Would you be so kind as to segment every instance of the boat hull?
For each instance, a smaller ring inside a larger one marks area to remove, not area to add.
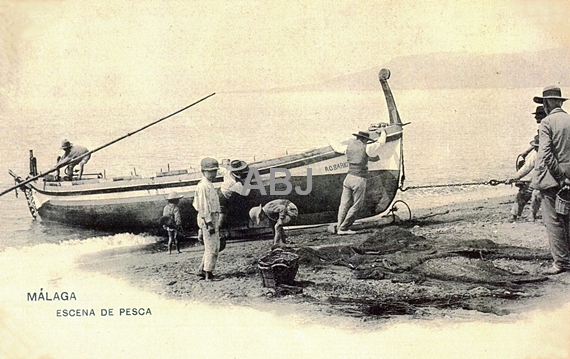
[[[54,197],[44,202],[37,210],[42,220],[59,222],[82,227],[110,231],[147,232],[159,229],[159,222],[163,208],[167,203],[165,194],[147,194],[141,195],[133,195],[104,199],[90,199],[86,196],[69,197]],[[307,195],[300,195],[293,191],[287,196],[269,194],[270,190],[269,186],[265,186],[266,196],[258,190],[252,190],[248,197],[234,196],[228,206],[227,224],[230,228],[240,231],[256,228],[250,221],[248,215],[249,209],[277,198],[287,198],[297,205],[300,211],[295,225],[308,225],[335,222],[342,191],[342,182],[347,174],[340,173],[312,177],[312,191]],[[360,217],[368,217],[384,212],[390,205],[397,190],[398,171],[373,171],[367,182],[367,194],[363,208],[359,214]],[[197,214],[192,205],[194,190],[187,187],[175,188],[171,188],[186,196],[179,202],[184,230],[192,232],[197,231],[196,218]],[[290,182],[295,187],[307,188],[307,177],[291,177]]]
[[[148,232],[158,230],[163,207],[167,204],[166,197],[173,190],[185,196],[179,203],[185,231],[197,232],[196,213],[192,205],[195,189],[202,175],[195,173],[167,177],[143,178],[126,178],[111,180],[101,179],[86,181],[62,182],[36,182],[31,184],[39,216],[43,220],[108,231]],[[247,196],[234,195],[228,205],[227,225],[234,231],[243,232],[267,227],[268,222],[255,227],[248,217],[249,209],[277,198],[286,198],[296,204],[300,211],[295,225],[309,225],[335,222],[348,166],[346,155],[335,152],[330,146],[294,155],[250,164],[250,168],[257,170],[263,182],[264,194],[258,186]],[[371,162],[364,205],[358,217],[368,217],[382,213],[388,208],[397,191],[399,175],[400,137],[394,136],[383,148],[379,162]],[[292,189],[289,194],[283,194],[287,188],[285,183],[270,186],[270,172],[271,168],[288,170],[292,176],[288,179]],[[222,180],[221,174],[213,183],[218,189]],[[297,187],[308,194],[304,195],[295,191]]]
[[[188,173],[184,171],[161,172],[154,177],[142,178],[138,176],[112,179],[100,178],[66,182],[45,179],[40,181],[36,169],[35,158],[30,157],[30,180],[25,180],[14,174],[10,173],[26,192],[29,207],[34,217],[38,214],[42,220],[51,221],[100,230],[113,231],[143,232],[161,230],[159,223],[167,197],[173,190],[184,196],[179,204],[184,229],[193,232],[197,231],[197,214],[192,205],[196,186],[202,177],[201,173]],[[250,209],[278,198],[286,198],[297,205],[299,212],[295,225],[310,225],[336,222],[344,181],[349,167],[344,150],[348,141],[296,154],[249,164],[250,169],[261,176],[255,177],[253,190],[246,196],[233,195],[227,207],[226,224],[233,233],[243,234],[261,232],[270,228],[270,223],[252,224],[248,215]],[[379,160],[369,162],[369,174],[364,204],[357,217],[372,217],[388,210],[398,190],[402,163],[402,142],[403,126],[387,81],[390,76],[389,70],[383,69],[378,75],[388,105],[389,123],[372,124],[368,130],[372,138],[378,138],[384,130],[387,134],[385,143],[378,154]],[[221,172],[213,181],[215,187],[219,188],[223,180]],[[278,183],[270,176],[273,168],[277,173]],[[286,176],[283,169],[291,175]],[[290,188],[294,191],[283,191]]]

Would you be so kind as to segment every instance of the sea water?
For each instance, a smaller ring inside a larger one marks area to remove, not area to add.
[[[85,173],[103,173],[107,178],[135,174],[150,176],[159,171],[184,169],[198,171],[200,159],[207,156],[253,161],[291,154],[326,145],[330,142],[350,138],[352,133],[366,129],[372,123],[389,122],[384,96],[381,91],[337,92],[220,93],[184,112],[101,150],[94,154],[85,169]],[[516,156],[527,148],[537,129],[531,113],[535,109],[531,99],[537,89],[515,89],[498,91],[486,90],[401,91],[394,94],[402,121],[410,124],[405,126],[403,142],[405,186],[458,184],[506,178],[513,174]],[[94,149],[126,135],[187,105],[181,103],[168,108],[164,105],[151,109],[126,109],[112,108],[70,114],[44,115],[41,109],[16,114],[25,118],[7,118],[0,133],[0,163],[6,172],[10,169],[25,177],[28,171],[29,149],[37,158],[39,172],[52,167],[61,151],[59,147],[63,139]],[[65,240],[97,236],[94,232],[34,221],[28,213],[24,195],[17,200],[12,193],[0,198],[1,237],[2,243],[0,249],[38,243],[58,243]],[[399,194],[399,198],[410,202],[415,207],[443,204],[450,199],[466,199],[512,193],[516,190],[502,185],[497,187],[483,186],[449,187],[414,190]],[[15,183],[8,174],[0,177],[0,188],[4,190]]]
[[[554,343],[569,331],[558,318],[567,317],[570,308],[565,307],[539,317],[517,318],[523,322],[486,325],[467,323],[455,328],[402,324],[376,332],[359,333],[314,324],[298,327],[299,318],[282,318],[252,309],[228,307],[212,308],[203,303],[174,303],[114,278],[78,270],[76,262],[81,255],[107,249],[152,243],[160,239],[149,235],[117,234],[77,228],[31,219],[24,196],[10,193],[0,198],[0,286],[2,293],[0,300],[0,353],[9,358],[148,357],[206,355],[210,349],[220,357],[267,357],[278,351],[303,357],[322,354],[317,348],[325,348],[331,357],[370,357],[370,349],[384,357],[403,358],[423,354],[427,357],[450,357],[454,349],[447,345],[451,334],[458,348],[477,339],[478,345],[469,352],[474,359],[501,349],[510,357],[548,353],[551,358],[562,351]],[[379,92],[321,92],[221,93],[190,109],[94,154],[86,167],[86,173],[103,173],[108,177],[136,174],[147,176],[159,171],[181,169],[198,170],[200,158],[207,156],[251,161],[291,154],[326,145],[329,140],[345,139],[372,123],[388,122],[384,95]],[[404,129],[405,186],[440,185],[503,179],[513,174],[516,155],[525,150],[537,129],[531,114],[535,110],[531,99],[540,89],[395,91],[394,95],[403,123],[412,122]],[[28,172],[28,151],[33,148],[40,172],[49,169],[61,153],[58,147],[64,138],[92,149],[132,132],[196,100],[190,98],[187,103],[166,103],[150,107],[122,109],[112,108],[45,116],[40,109],[12,113],[2,124],[0,166],[22,175]],[[516,188],[502,185],[496,187],[481,185],[411,190],[397,195],[415,208],[516,193]],[[66,302],[40,302],[28,300],[28,293],[74,292],[78,300]],[[101,310],[122,307],[150,308],[152,315],[101,317]],[[96,317],[57,317],[57,309],[95,309]],[[544,319],[564,328],[553,337],[534,335],[543,331]],[[214,350],[202,345],[212,338],[225,338]],[[0,189],[8,188],[14,181],[7,175],[0,177]],[[530,344],[536,339],[542,344],[536,348]],[[469,357],[467,352],[459,351],[456,356]],[[461,337],[461,332],[469,333],[475,338]],[[425,352],[423,344],[428,344],[432,352]]]

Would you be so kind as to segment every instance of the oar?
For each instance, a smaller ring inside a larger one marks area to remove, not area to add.
[[[67,166],[67,164],[73,161],[79,160],[89,155],[109,146],[135,134],[143,130],[169,118],[179,113],[184,111],[193,106],[216,94],[213,93],[191,104],[168,115],[145,126],[133,132],[127,134],[118,138],[95,149],[85,153],[70,160],[65,163],[55,166],[49,170],[27,179],[8,189],[0,193],[0,197],[13,190],[29,183],[47,175],[54,172],[63,167]]]

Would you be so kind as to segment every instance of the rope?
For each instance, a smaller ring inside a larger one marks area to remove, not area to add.
[[[400,163],[401,171],[400,184],[399,188],[401,189],[404,188],[404,184],[406,176],[405,173],[405,165],[404,156],[403,139],[404,133],[403,135],[403,131],[400,140],[400,151],[401,159]]]
[[[434,188],[451,187],[467,186],[476,185],[488,185],[495,186],[499,184],[508,184],[507,181],[503,181],[495,180],[491,179],[493,180],[486,181],[474,182],[470,182],[450,184],[440,184],[430,185],[412,186],[404,188],[405,187],[400,186],[399,190],[403,192],[411,189]]]

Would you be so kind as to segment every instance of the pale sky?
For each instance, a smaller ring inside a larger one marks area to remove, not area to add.
[[[398,56],[442,52],[503,53],[530,51],[570,46],[570,25],[566,15],[570,6],[566,1],[511,0],[507,1],[389,1],[215,1],[90,1],[0,2],[2,50],[1,81],[4,87],[1,99],[4,105],[20,107],[51,99],[66,98],[70,101],[110,101],[115,104],[156,101],[157,97],[169,97],[189,88],[200,94],[229,90],[269,88],[315,82],[380,66]]]

